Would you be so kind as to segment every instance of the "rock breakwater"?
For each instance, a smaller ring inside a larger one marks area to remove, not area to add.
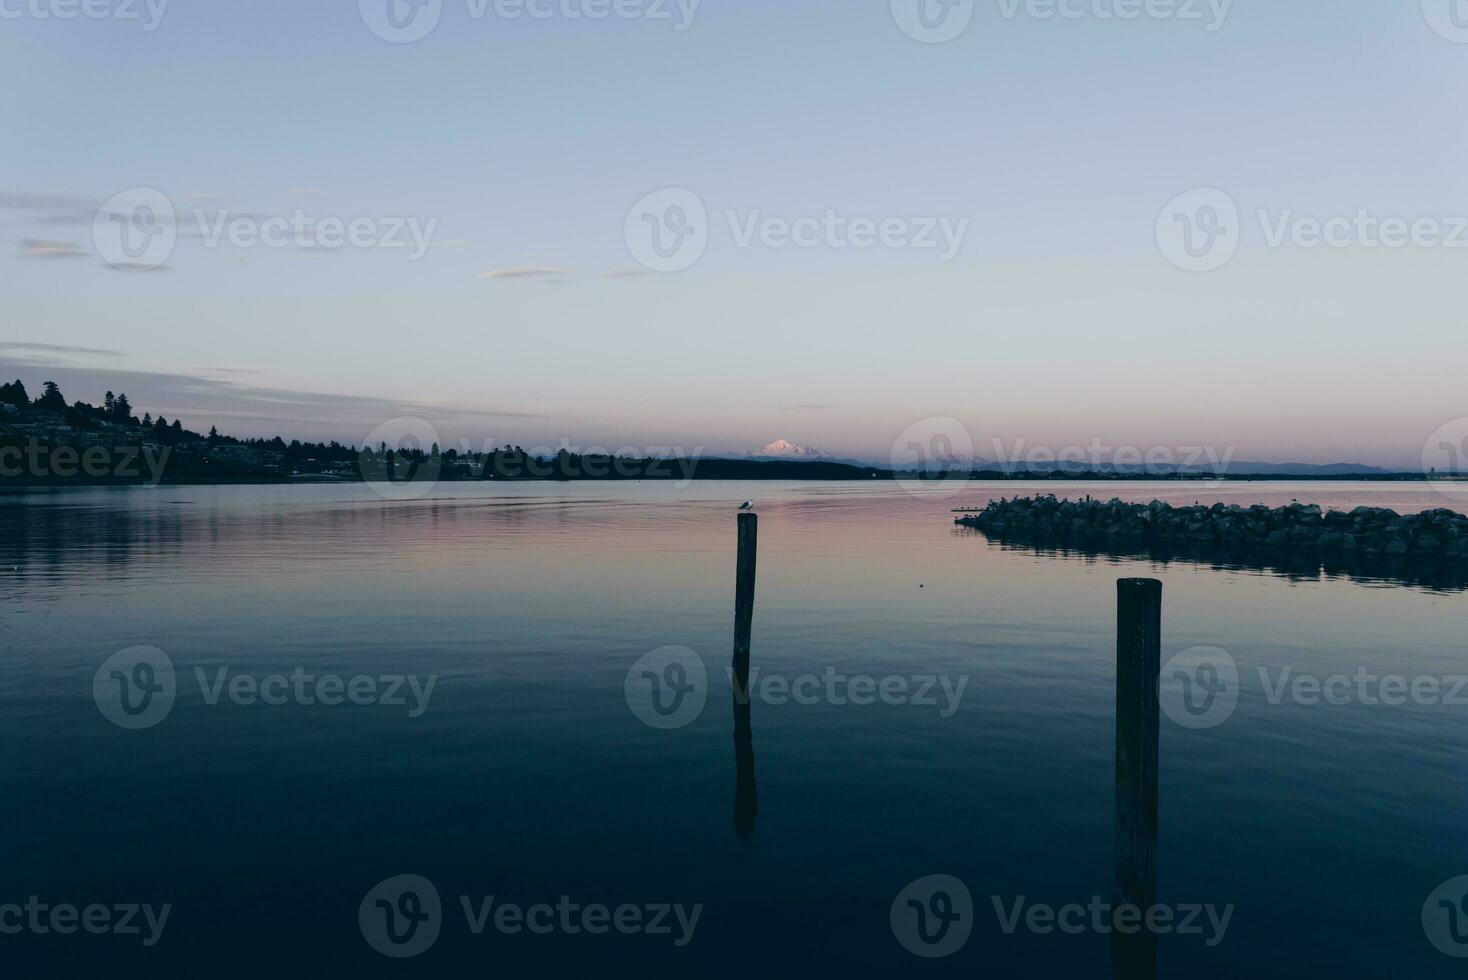
[[[1295,503],[1279,508],[1219,504],[1175,507],[1157,500],[1145,504],[1111,501],[1059,499],[1053,496],[993,500],[984,509],[958,518],[956,523],[1006,537],[1027,536],[1106,543],[1188,545],[1254,549],[1301,554],[1340,556],[1360,555],[1393,559],[1468,564],[1468,517],[1444,508],[1406,516],[1387,508],[1359,507],[1350,511],[1323,511],[1320,506]]]

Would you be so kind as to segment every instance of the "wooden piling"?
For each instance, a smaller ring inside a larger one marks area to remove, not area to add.
[[[758,517],[752,511],[737,514],[738,536],[734,645],[733,654],[733,667],[735,678],[746,693],[748,685],[751,633],[755,594]]]
[[[1158,815],[1159,739],[1159,695],[1162,582],[1151,579],[1123,579],[1118,582],[1116,701],[1116,739],[1114,868],[1116,906],[1131,905],[1146,911],[1155,901]],[[1144,929],[1134,935],[1112,933],[1114,972],[1118,980],[1149,980],[1156,975],[1156,936]]]
[[[757,514],[747,512],[738,514],[738,537],[733,665],[733,708],[735,723],[736,788],[734,810],[735,832],[743,839],[749,839],[753,832],[758,806],[752,734],[750,677],[750,652],[756,576],[757,532]]]

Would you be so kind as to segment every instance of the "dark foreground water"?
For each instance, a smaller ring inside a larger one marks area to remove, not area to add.
[[[1468,873],[1468,687],[1468,597],[1373,581],[1026,552],[954,528],[948,509],[1018,489],[973,487],[959,497],[911,496],[894,486],[698,484],[440,488],[423,501],[385,503],[360,486],[61,491],[0,498],[0,848],[0,958],[9,976],[850,976],[1107,977],[1112,869],[1115,579],[1140,574],[1164,579],[1163,659],[1232,661],[1240,682],[1199,715],[1178,709],[1188,676],[1164,669],[1158,901],[1197,930],[1160,939],[1163,977],[1450,977],[1467,971],[1468,912],[1454,878]],[[761,498],[751,748],[736,754],[729,682],[737,502]],[[1139,499],[1452,507],[1425,487],[1281,485],[1072,488]]]

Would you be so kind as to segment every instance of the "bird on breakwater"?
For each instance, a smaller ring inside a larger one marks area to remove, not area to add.
[[[741,512],[754,510],[755,502],[752,500],[747,500],[738,508]]]

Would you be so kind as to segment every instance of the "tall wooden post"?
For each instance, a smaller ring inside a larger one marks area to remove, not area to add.
[[[735,722],[736,787],[734,817],[736,834],[746,840],[752,835],[758,808],[752,737],[750,675],[750,651],[756,575],[757,515],[747,512],[738,514],[738,538],[733,667],[733,710]]]
[[[1145,911],[1155,901],[1158,816],[1159,735],[1159,695],[1162,582],[1151,579],[1126,579],[1118,581],[1115,782],[1116,796],[1114,850],[1116,905],[1133,905]],[[1133,935],[1112,932],[1113,969],[1118,980],[1148,980],[1156,976],[1156,936],[1144,929]]]
[[[757,515],[751,512],[738,513],[738,541],[733,668],[736,681],[741,682],[741,689],[747,692],[750,655],[750,642],[755,593],[758,522]]]

